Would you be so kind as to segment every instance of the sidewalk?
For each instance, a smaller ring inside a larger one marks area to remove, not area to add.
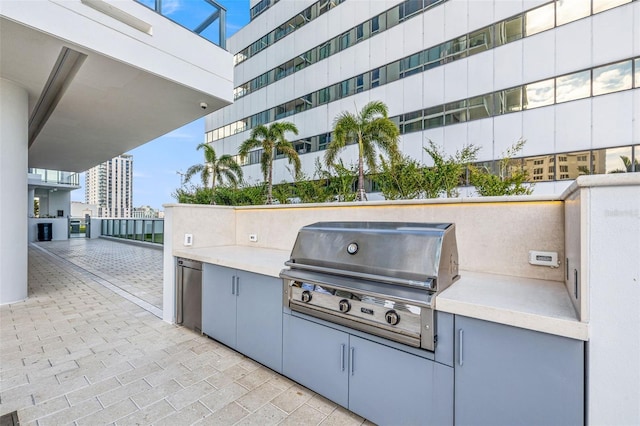
[[[56,425],[65,424],[88,425],[114,424],[121,425],[148,424],[168,425],[209,424],[265,425],[269,424],[314,425],[358,425],[366,423],[363,419],[245,357],[210,339],[183,328],[163,322],[158,317],[99,283],[105,280],[31,244],[29,248],[29,297],[25,302],[0,306],[0,416],[17,410],[21,425]],[[98,264],[101,257],[111,259],[104,251],[102,256],[95,254]],[[77,253],[78,247],[69,248]]]

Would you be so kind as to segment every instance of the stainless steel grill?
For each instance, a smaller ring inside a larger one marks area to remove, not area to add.
[[[458,258],[454,224],[444,223],[347,222],[319,222],[300,229],[289,260],[284,264],[290,268],[281,270],[280,276],[283,280],[285,305],[296,311],[416,347],[434,351],[437,338],[433,301],[436,294],[446,288],[458,278]]]

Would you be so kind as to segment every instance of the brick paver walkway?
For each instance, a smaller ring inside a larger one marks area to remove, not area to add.
[[[218,343],[184,328],[165,323],[156,316],[110,290],[88,273],[51,254],[32,246],[29,250],[29,298],[23,302],[0,306],[0,415],[17,410],[21,425],[94,425],[111,424],[122,425],[155,424],[160,425],[219,424],[266,425],[271,424],[314,425],[357,425],[368,422],[287,379]]]
[[[103,239],[94,239],[74,238],[63,241],[39,242],[38,246],[105,280],[136,297],[162,310],[163,272],[163,254],[161,250],[115,241]]]

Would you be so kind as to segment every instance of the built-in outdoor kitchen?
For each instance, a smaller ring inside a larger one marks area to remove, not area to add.
[[[640,341],[638,325],[640,300],[639,279],[640,178],[587,177],[578,181],[562,197],[482,198],[427,201],[245,207],[166,205],[164,306],[176,307],[175,279],[178,258],[202,262],[201,332],[365,418],[377,424],[599,424],[604,417],[617,425],[638,414]],[[164,320],[176,323],[175,309],[164,309]]]

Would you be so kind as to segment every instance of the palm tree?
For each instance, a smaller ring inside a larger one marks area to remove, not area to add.
[[[267,204],[272,204],[273,199],[272,194],[273,163],[276,152],[283,154],[288,160],[289,164],[293,164],[296,177],[300,174],[301,168],[301,163],[298,155],[292,143],[285,138],[285,132],[291,132],[296,135],[299,133],[297,127],[292,122],[275,122],[268,126],[260,125],[254,128],[251,133],[249,138],[242,143],[239,149],[239,155],[244,159],[249,153],[249,151],[255,148],[262,148],[261,165],[261,169],[263,173],[264,179],[267,183]]]
[[[230,183],[235,186],[242,180],[243,173],[241,168],[231,155],[224,155],[217,157],[215,150],[208,143],[202,143],[197,146],[197,150],[204,149],[204,164],[197,164],[189,167],[184,175],[184,184],[188,183],[194,175],[200,173],[202,182],[206,190],[211,180],[212,193],[215,192],[217,182],[221,182],[224,178]],[[211,204],[215,204],[213,195],[211,198]]]
[[[376,170],[376,146],[393,160],[399,158],[398,140],[399,136],[399,130],[395,123],[388,118],[388,108],[382,101],[372,101],[365,105],[362,110],[355,113],[343,112],[337,116],[334,122],[333,138],[325,153],[325,162],[328,168],[335,164],[338,153],[349,144],[358,143],[358,186],[357,201],[366,201],[366,194],[364,188],[364,162],[372,172]]]

